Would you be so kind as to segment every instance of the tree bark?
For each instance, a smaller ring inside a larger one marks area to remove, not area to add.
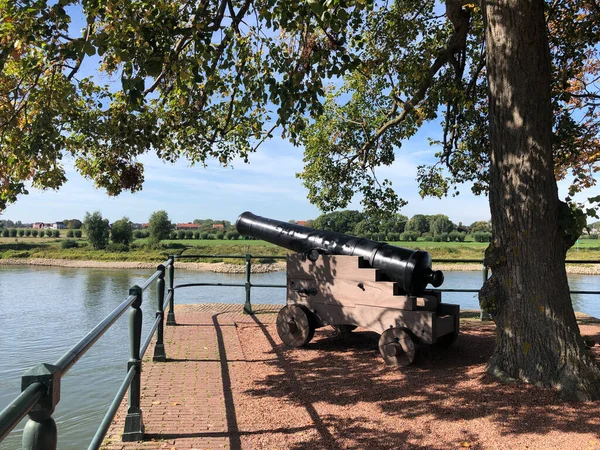
[[[581,337],[572,306],[565,268],[565,239],[559,224],[560,211],[557,187],[553,171],[552,144],[551,67],[543,0],[496,0],[485,3],[487,72],[489,87],[489,128],[491,146],[490,191],[489,195],[494,239],[485,256],[493,274],[479,294],[482,307],[492,312],[497,328],[496,346],[487,371],[497,376],[523,380],[537,385],[558,388],[564,398],[585,400],[600,398],[600,371],[589,354]]]

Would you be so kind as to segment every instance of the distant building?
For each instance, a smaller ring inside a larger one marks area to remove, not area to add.
[[[147,229],[149,225],[148,223],[142,223],[141,226],[142,229]]]
[[[188,223],[178,223],[175,228],[178,230],[198,230],[200,226],[198,225],[200,224]]]
[[[219,223],[212,225],[213,229],[217,229],[224,230],[224,225]]]
[[[307,221],[303,220],[299,220],[301,221],[297,221],[296,224],[302,226],[307,226]]]
[[[33,229],[67,229],[66,225],[62,222],[45,223],[43,222],[34,222],[32,226]]]
[[[142,228],[142,224],[140,223],[131,223],[132,230],[133,229],[140,229]]]

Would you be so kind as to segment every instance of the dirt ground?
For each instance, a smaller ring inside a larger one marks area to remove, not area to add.
[[[481,323],[477,320],[462,320],[459,340],[448,350],[422,349],[412,366],[399,370],[385,366],[377,350],[378,334],[359,329],[348,335],[340,335],[328,328],[318,329],[311,343],[304,349],[288,349],[281,344],[270,314],[258,315],[255,322],[236,323],[245,363],[230,365],[236,419],[241,436],[241,447],[251,449],[438,449],[468,448],[476,449],[600,449],[600,402],[566,403],[560,400],[555,391],[522,384],[502,384],[485,372],[485,365],[493,350],[495,326],[490,322]],[[600,323],[588,321],[580,326],[583,334],[600,342]],[[600,349],[597,344],[591,351],[600,358]]]

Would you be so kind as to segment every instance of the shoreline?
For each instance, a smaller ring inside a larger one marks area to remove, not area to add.
[[[10,258],[8,259],[0,259],[0,266],[45,266],[79,268],[137,269],[156,269],[157,263],[148,262],[114,261],[75,260],[59,259],[35,258]],[[177,261],[175,268],[186,270],[205,271],[219,273],[241,274],[245,273],[245,266],[241,264],[215,263],[205,263]],[[482,271],[482,265],[472,263],[438,264],[433,263],[433,269],[447,271]],[[568,274],[595,275],[600,275],[600,264],[582,264],[574,265],[569,263],[566,267]],[[252,264],[252,273],[264,273],[285,271],[286,263],[282,261],[266,264],[256,263]]]
[[[43,266],[77,268],[96,268],[119,269],[156,269],[160,263],[146,262],[122,261],[69,260],[65,259],[30,258],[11,258],[7,259],[0,259],[0,266]],[[230,264],[221,262],[217,263],[210,263],[188,262],[177,261],[175,265],[177,269],[212,272],[219,273],[241,274],[245,273],[245,265]],[[265,273],[285,270],[285,262],[275,262],[277,263],[264,264],[258,263],[252,264],[252,273]]]

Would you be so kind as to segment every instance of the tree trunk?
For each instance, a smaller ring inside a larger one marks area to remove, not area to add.
[[[487,71],[489,86],[489,111],[491,154],[490,183],[490,204],[494,239],[485,256],[493,274],[480,293],[481,307],[492,311],[497,327],[496,347],[487,370],[497,376],[523,380],[538,385],[558,388],[564,398],[591,399],[600,398],[600,371],[588,353],[580,334],[571,302],[565,267],[565,239],[559,224],[559,198],[553,168],[552,145],[551,68],[543,0],[496,0],[485,3]]]

